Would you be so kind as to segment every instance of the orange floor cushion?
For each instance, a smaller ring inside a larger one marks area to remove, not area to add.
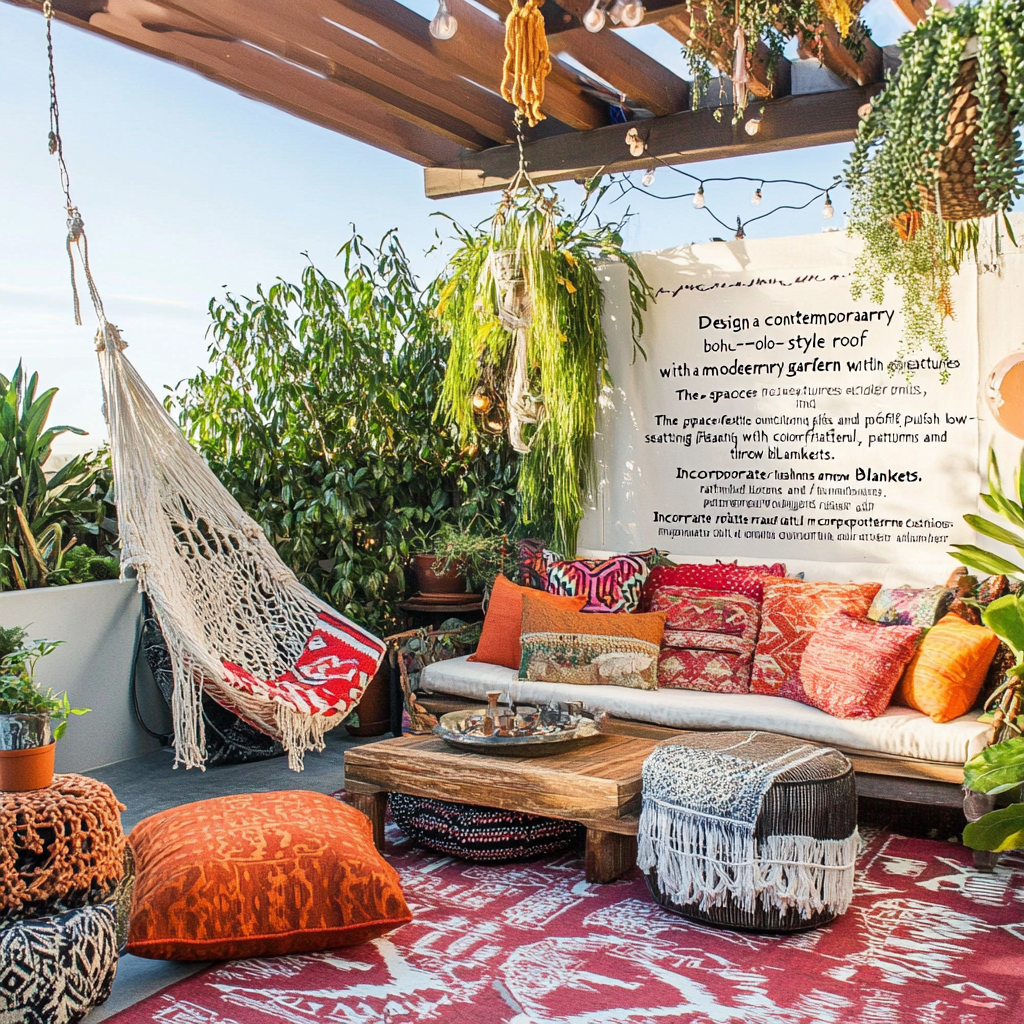
[[[175,807],[142,820],[129,835],[137,869],[126,950],[135,956],[166,960],[224,960],[316,951],[365,942],[411,920],[396,872],[375,849],[369,819],[357,810],[323,794],[305,791],[284,791],[223,797]]]

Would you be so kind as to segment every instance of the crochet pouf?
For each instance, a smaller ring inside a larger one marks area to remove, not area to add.
[[[768,732],[691,733],[659,744],[643,766],[643,803],[638,838],[638,862],[652,894],[661,906],[698,922],[756,932],[796,932],[824,925],[844,913],[852,900],[854,869],[858,843],[857,808],[853,766],[841,752]]]
[[[0,1023],[5,1024],[75,1024],[109,997],[116,972],[118,959],[115,912],[110,905],[72,909],[60,914],[8,923],[0,932]]]
[[[424,847],[471,861],[490,862],[522,860],[565,850],[577,842],[583,833],[582,827],[572,822],[494,808],[462,804],[392,792],[388,798],[394,821],[405,834]]]
[[[120,820],[121,805],[107,785],[82,775],[55,775],[50,787],[24,792],[0,792],[0,921],[42,915],[107,901],[125,877],[125,840]]]

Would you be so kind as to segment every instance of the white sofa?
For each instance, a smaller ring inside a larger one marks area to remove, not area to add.
[[[833,746],[850,756],[858,773],[858,791],[865,795],[953,806],[959,803],[964,761],[984,748],[990,740],[991,728],[978,721],[978,709],[947,723],[937,724],[924,714],[905,707],[891,706],[879,717],[868,721],[839,719],[817,709],[783,698],[752,694],[725,694],[669,689],[647,691],[611,686],[588,686],[520,680],[515,669],[469,661],[463,657],[427,665],[418,681],[421,692],[446,696],[439,710],[456,698],[465,702],[486,700],[487,691],[510,691],[514,700],[545,704],[552,700],[583,700],[589,708],[607,710],[615,727],[628,729],[630,723],[669,730],[763,729]],[[790,573],[802,572],[808,580],[879,581],[885,586],[927,586],[946,581],[954,563],[897,565],[789,562]],[[585,552],[590,557],[604,552]]]

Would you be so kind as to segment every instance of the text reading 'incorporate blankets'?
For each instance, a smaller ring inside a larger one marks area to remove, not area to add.
[[[671,253],[640,256],[658,297],[648,317],[647,360],[614,369],[625,399],[611,400],[605,415],[608,463],[622,481],[610,480],[604,521],[626,535],[603,538],[605,548],[625,541],[667,547],[678,553],[852,561],[902,561],[926,556],[939,560],[949,544],[962,539],[962,514],[973,511],[977,484],[977,340],[969,308],[951,325],[948,353],[908,352],[902,344],[902,315],[890,296],[884,304],[850,300],[848,242],[800,238],[823,269],[811,274],[766,272],[773,253],[791,264],[793,239],[750,244],[757,256],[742,270],[716,246],[689,247],[686,261]]]

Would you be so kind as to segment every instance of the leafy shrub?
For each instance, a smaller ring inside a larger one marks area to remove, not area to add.
[[[487,440],[461,447],[433,414],[445,372],[447,345],[429,314],[435,296],[419,289],[395,232],[389,232],[375,248],[355,233],[341,249],[345,278],[336,283],[310,265],[297,285],[280,280],[249,298],[227,295],[211,302],[211,367],[179,385],[167,404],[221,481],[258,524],[305,585],[344,614],[378,632],[391,631],[399,622],[396,604],[406,593],[404,571],[410,554],[443,523],[478,513],[500,529],[515,521],[516,459],[503,439]]]

